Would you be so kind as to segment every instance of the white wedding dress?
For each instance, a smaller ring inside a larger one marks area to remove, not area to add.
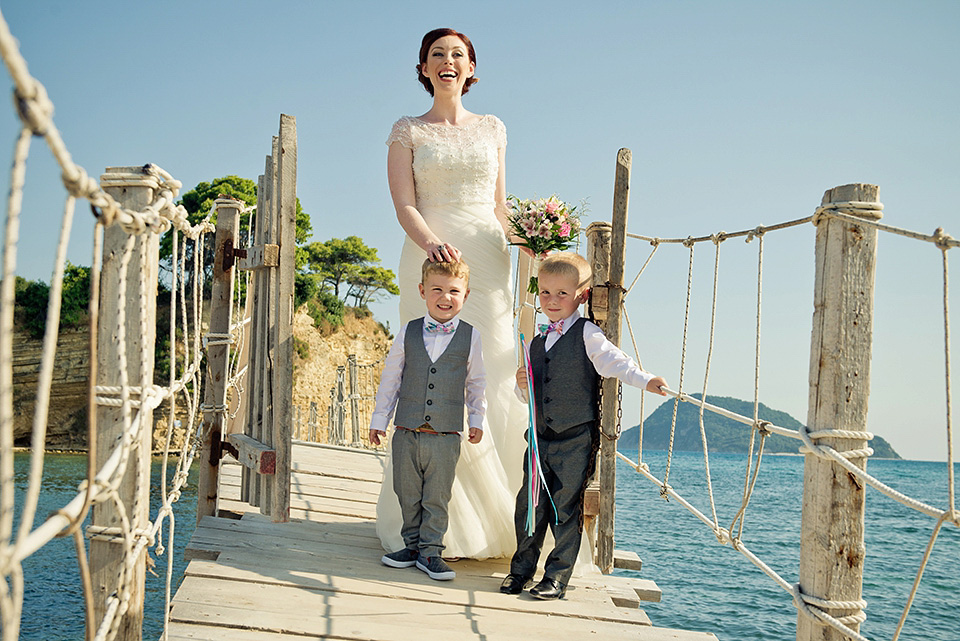
[[[513,392],[517,363],[514,348],[513,297],[510,279],[511,265],[506,238],[494,214],[494,191],[499,169],[498,149],[506,145],[506,130],[501,120],[488,114],[468,126],[431,125],[413,117],[400,118],[394,125],[386,144],[397,142],[413,150],[413,167],[419,212],[439,239],[457,246],[470,269],[469,294],[460,316],[480,332],[487,378],[486,397],[488,406],[484,434],[479,445],[463,441],[449,508],[449,526],[444,541],[444,557],[490,558],[511,555],[516,546],[513,519],[515,499],[522,480],[522,460],[526,444],[523,437],[527,424],[526,409]],[[402,251],[399,270],[401,324],[424,315],[426,309],[417,289],[426,253],[406,237]],[[391,464],[388,460],[377,508],[377,532],[385,549],[392,551],[402,549],[400,507],[393,489]]]

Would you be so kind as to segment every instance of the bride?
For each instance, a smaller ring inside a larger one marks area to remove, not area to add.
[[[388,138],[388,180],[397,216],[406,236],[401,255],[399,273],[401,324],[423,315],[423,304],[417,288],[424,258],[434,261],[464,260],[470,268],[470,295],[461,312],[461,318],[476,327],[482,337],[483,359],[487,371],[485,436],[478,445],[463,446],[449,506],[449,526],[444,540],[446,557],[488,558],[510,555],[516,546],[513,521],[514,501],[521,483],[526,409],[514,396],[513,298],[510,281],[510,257],[507,239],[505,169],[506,129],[497,116],[472,114],[463,107],[462,97],[475,82],[476,53],[468,37],[451,29],[435,29],[424,36],[419,54],[418,79],[433,98],[432,108],[420,117],[402,117],[395,123]],[[390,551],[402,549],[400,508],[393,486],[389,459],[377,507],[377,530],[383,546]]]

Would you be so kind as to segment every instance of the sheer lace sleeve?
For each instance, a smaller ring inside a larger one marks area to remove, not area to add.
[[[491,115],[489,118],[492,123],[493,137],[498,148],[505,148],[507,144],[507,137],[506,128],[503,122],[498,117]]]
[[[394,142],[398,142],[404,147],[411,149],[414,147],[412,135],[412,124],[409,117],[404,116],[395,122],[389,135],[386,141],[388,146]]]

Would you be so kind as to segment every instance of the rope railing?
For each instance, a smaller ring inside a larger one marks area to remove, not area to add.
[[[621,304],[635,353],[637,346],[625,303],[626,298],[661,244],[681,244],[689,249],[686,306],[680,363],[679,390],[664,389],[674,400],[666,467],[662,480],[653,475],[642,459],[643,421],[641,408],[639,459],[635,462],[618,451],[617,457],[660,488],[661,497],[674,499],[710,529],[721,544],[729,543],[791,595],[795,607],[804,615],[836,629],[849,638],[864,641],[866,637],[848,627],[865,621],[865,601],[825,601],[802,593],[799,584],[791,584],[754,554],[742,541],[744,517],[760,471],[764,439],[772,433],[801,441],[800,452],[813,454],[839,465],[851,475],[887,497],[936,520],[936,525],[928,543],[914,582],[892,640],[898,639],[916,595],[921,579],[942,526],[947,523],[960,527],[960,513],[955,508],[950,355],[949,283],[947,251],[960,244],[940,228],[928,235],[876,222],[883,207],[879,203],[841,202],[817,208],[814,215],[780,224],[732,233],[718,232],[707,236],[667,239],[627,233],[627,237],[648,241],[654,248],[637,276],[625,291]],[[874,450],[867,447],[842,452],[818,441],[827,437],[870,441],[874,434],[860,430],[828,429],[811,432],[804,426],[798,430],[785,428],[759,418],[760,313],[762,306],[762,288],[763,240],[766,233],[810,223],[819,224],[827,217],[934,244],[942,253],[947,448],[948,504],[946,508],[934,507],[897,491],[852,462],[871,456]],[[714,343],[721,242],[743,236],[748,243],[758,237],[756,341],[754,364],[754,412],[751,418],[707,402],[707,390]],[[742,424],[752,431],[743,496],[730,526],[726,528],[720,525],[714,498],[708,455],[709,450],[703,416],[706,410]],[[711,310],[710,332],[702,393],[698,399],[683,391],[688,331],[694,245],[708,241],[713,242],[716,249]],[[669,478],[678,405],[682,402],[691,403],[698,407],[707,489],[712,517],[707,516],[669,485]],[[854,610],[849,616],[834,617],[825,610]],[[755,456],[753,440],[758,434],[762,440]]]
[[[157,556],[166,552],[162,539],[163,524],[168,523],[167,547],[174,541],[175,523],[173,504],[179,500],[200,440],[200,393],[205,343],[222,337],[201,337],[206,233],[214,229],[209,221],[214,209],[201,223],[192,226],[183,207],[175,203],[182,184],[156,165],[144,165],[134,174],[108,171],[99,183],[74,162],[52,118],[53,105],[41,83],[31,76],[6,23],[0,14],[0,53],[14,83],[15,107],[23,125],[14,149],[3,248],[0,325],[0,576],[0,613],[3,641],[18,639],[24,594],[22,562],[58,536],[74,535],[87,615],[87,639],[113,640],[131,603],[131,580],[146,548],[153,547]],[[51,391],[67,246],[78,197],[88,201],[96,219],[91,274],[90,333],[101,320],[113,320],[118,336],[128,335],[128,327],[135,323],[142,336],[155,319],[146,313],[152,285],[147,279],[147,253],[136,250],[138,236],[155,236],[172,229],[170,332],[170,376],[166,386],[157,385],[143,363],[152,362],[153,343],[141,339],[138,346],[139,366],[131,367],[124,349],[118,350],[119,385],[96,385],[97,340],[91,337],[91,403],[88,415],[88,477],[79,484],[77,495],[38,526],[33,526],[42,482],[48,406]],[[43,138],[59,165],[66,196],[51,283],[31,439],[30,467],[23,498],[18,532],[13,536],[14,499],[12,384],[12,343],[16,254],[30,142],[34,136]],[[137,498],[129,509],[120,498],[118,488],[144,431],[152,428],[145,418],[167,401],[170,411],[162,464],[161,500],[154,519],[141,524],[133,516],[144,507]],[[107,596],[102,619],[93,620],[94,599],[90,565],[80,528],[92,506],[110,503],[120,516],[118,526],[91,525],[85,530],[88,540],[123,546],[123,555],[117,592]],[[118,312],[115,319],[99,319],[99,286],[105,229],[116,226],[128,235],[119,258]],[[114,407],[120,410],[122,429],[113,448],[98,469],[96,465],[97,407]],[[150,188],[154,197],[140,209],[125,208],[105,190],[133,184]],[[187,427],[172,476],[167,469],[173,450],[172,431],[178,405],[186,408]],[[127,273],[133,260],[138,260],[139,281],[133,285],[140,313],[127,319]],[[185,345],[184,363],[178,363],[176,332],[178,326]],[[172,580],[172,558],[168,555],[166,595],[168,607]],[[242,340],[241,325],[230,341]],[[193,243],[192,257],[187,257],[187,241]]]
[[[327,428],[326,441],[331,444],[340,445],[369,445],[366,435],[374,407],[377,387],[386,356],[370,363],[357,363],[355,355],[350,355],[346,364],[337,366],[336,380],[330,390],[330,395],[327,407]],[[313,425],[311,439],[319,441],[323,437]],[[316,420],[316,404],[311,402],[311,420]],[[348,435],[347,424],[352,427]]]

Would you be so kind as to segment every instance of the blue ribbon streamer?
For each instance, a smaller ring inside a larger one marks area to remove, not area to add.
[[[529,347],[522,332],[520,338],[527,382],[528,402],[528,446],[527,465],[529,481],[527,487],[527,496],[528,506],[526,518],[526,531],[528,536],[533,535],[535,526],[535,514],[537,499],[534,489],[538,478],[542,484],[546,494],[553,508],[555,525],[559,522],[557,509],[546,482],[539,459],[539,446],[536,431],[536,415],[532,367],[529,354]]]

